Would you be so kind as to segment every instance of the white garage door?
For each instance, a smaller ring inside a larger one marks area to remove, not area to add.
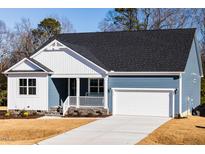
[[[131,90],[133,89],[128,90],[124,90],[120,89],[122,90],[113,90],[113,114],[116,115],[138,115],[157,116],[163,116],[168,117],[172,115],[172,111],[173,105],[172,101],[174,96],[172,92],[168,91],[150,90]]]

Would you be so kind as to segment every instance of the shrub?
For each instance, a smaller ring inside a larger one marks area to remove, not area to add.
[[[7,91],[5,90],[0,90],[0,105],[2,106],[6,106],[7,104]]]
[[[5,115],[7,117],[8,117],[12,114],[10,112],[6,112]]]
[[[28,117],[29,116],[29,112],[28,111],[24,111],[23,114],[24,117]]]
[[[18,113],[18,117],[28,117],[29,116],[29,112],[25,110],[20,110],[19,115]]]

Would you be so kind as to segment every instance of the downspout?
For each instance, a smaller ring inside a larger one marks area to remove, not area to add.
[[[179,80],[179,117],[182,117],[182,73],[180,73]]]

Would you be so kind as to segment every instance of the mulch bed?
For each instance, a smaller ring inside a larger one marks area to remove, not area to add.
[[[39,118],[45,115],[39,115],[35,114],[37,115],[32,115],[24,116],[19,114],[19,115],[10,114],[9,116],[4,115],[8,112],[5,110],[0,110],[0,119],[34,119]]]
[[[22,117],[18,116],[20,117],[12,116],[0,116],[0,119],[36,119],[41,117],[43,117],[39,115],[37,116],[32,116]]]

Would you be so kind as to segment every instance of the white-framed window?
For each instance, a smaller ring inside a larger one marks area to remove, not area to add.
[[[19,94],[22,95],[36,95],[36,79],[32,78],[20,78],[19,81]]]
[[[104,91],[104,79],[89,79],[89,93],[103,93]]]
[[[19,79],[19,94],[22,95],[27,95],[27,79]]]

